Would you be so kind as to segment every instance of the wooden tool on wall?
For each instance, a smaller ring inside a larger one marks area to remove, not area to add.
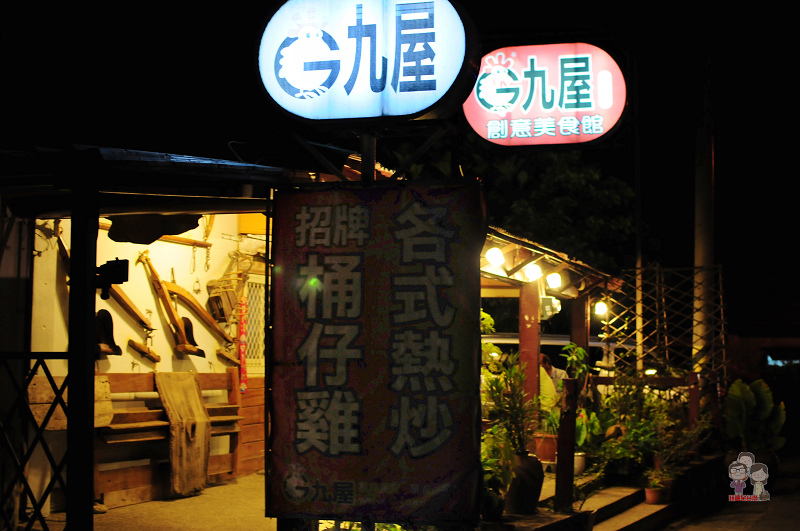
[[[180,353],[195,355],[205,357],[204,351],[198,348],[193,339],[192,328],[192,324],[189,319],[179,317],[175,309],[172,304],[167,288],[155,270],[149,257],[149,251],[145,251],[139,254],[138,262],[143,263],[148,271],[151,282],[158,296],[162,306],[170,322],[176,342],[176,350]]]
[[[225,341],[232,344],[235,340],[218,325],[216,321],[211,315],[196,299],[189,291],[176,284],[165,281],[163,283],[168,292],[173,295],[186,304],[189,309],[212,331]]]
[[[145,329],[149,338],[154,329],[151,324],[149,318],[142,313],[128,297],[120,287],[112,284],[110,291],[111,296],[130,316],[134,318],[141,327]],[[128,346],[144,357],[152,361],[157,362],[161,361],[160,356],[148,345],[129,338]]]
[[[125,312],[129,314],[146,332],[148,336],[155,330],[152,325],[149,319],[131,300],[118,284],[111,284],[109,290],[111,296]],[[160,362],[161,358],[151,347],[144,343],[129,339],[128,346],[144,357],[154,362]],[[67,270],[69,270],[70,262],[70,252],[61,234],[58,238],[59,253]]]

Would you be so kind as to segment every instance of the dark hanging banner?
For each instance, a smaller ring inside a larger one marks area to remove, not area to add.
[[[269,460],[267,517],[337,519],[357,521],[478,524],[479,448],[480,287],[479,256],[485,237],[483,206],[477,185],[376,183],[369,186],[351,185],[311,192],[291,191],[279,193],[275,201],[273,288],[274,292],[271,445]]]

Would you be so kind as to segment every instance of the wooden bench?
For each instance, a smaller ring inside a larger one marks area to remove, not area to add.
[[[95,497],[109,508],[163,498],[169,493],[169,466],[168,457],[169,421],[163,408],[149,404],[145,406],[114,408],[110,424],[96,428]],[[238,368],[228,368],[225,373],[197,373],[201,391],[221,391],[222,402],[215,402],[205,399],[206,409],[211,421],[211,436],[230,436],[229,453],[210,455],[208,467],[209,484],[221,483],[238,477],[240,421],[245,418],[240,416],[241,398],[240,394]],[[154,373],[103,373],[108,378],[111,396],[122,393],[157,393]],[[119,462],[124,454],[126,461],[151,460],[149,464],[106,469],[101,471],[98,465]],[[142,401],[138,397],[130,401]]]

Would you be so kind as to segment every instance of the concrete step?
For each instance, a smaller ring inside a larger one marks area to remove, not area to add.
[[[679,516],[674,507],[668,504],[661,505],[649,504],[642,502],[612,517],[593,525],[593,531],[652,531],[661,529]]]
[[[595,526],[599,523],[603,522],[632,508],[644,501],[644,492],[642,488],[630,487],[616,486],[602,489],[592,494],[583,502],[576,502],[573,507],[577,511],[584,511],[592,513],[592,520]]]

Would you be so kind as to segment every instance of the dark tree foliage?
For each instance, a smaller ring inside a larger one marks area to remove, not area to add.
[[[603,174],[600,168],[584,162],[579,151],[540,151],[535,154],[519,152],[507,154],[500,158],[487,160],[480,175],[485,189],[489,222],[510,232],[568,255],[602,271],[612,273],[622,268],[632,266],[635,259],[635,195],[633,189],[620,179]]]
[[[473,134],[445,135],[410,163],[412,154],[420,144],[420,139],[393,141],[379,140],[380,162],[389,167],[404,168],[404,177],[410,179],[436,179],[462,174],[466,178],[478,178],[484,187],[489,224],[568,255],[606,273],[612,273],[635,265],[635,194],[633,188],[622,180],[603,172],[601,165],[588,163],[580,150],[497,147]]]

